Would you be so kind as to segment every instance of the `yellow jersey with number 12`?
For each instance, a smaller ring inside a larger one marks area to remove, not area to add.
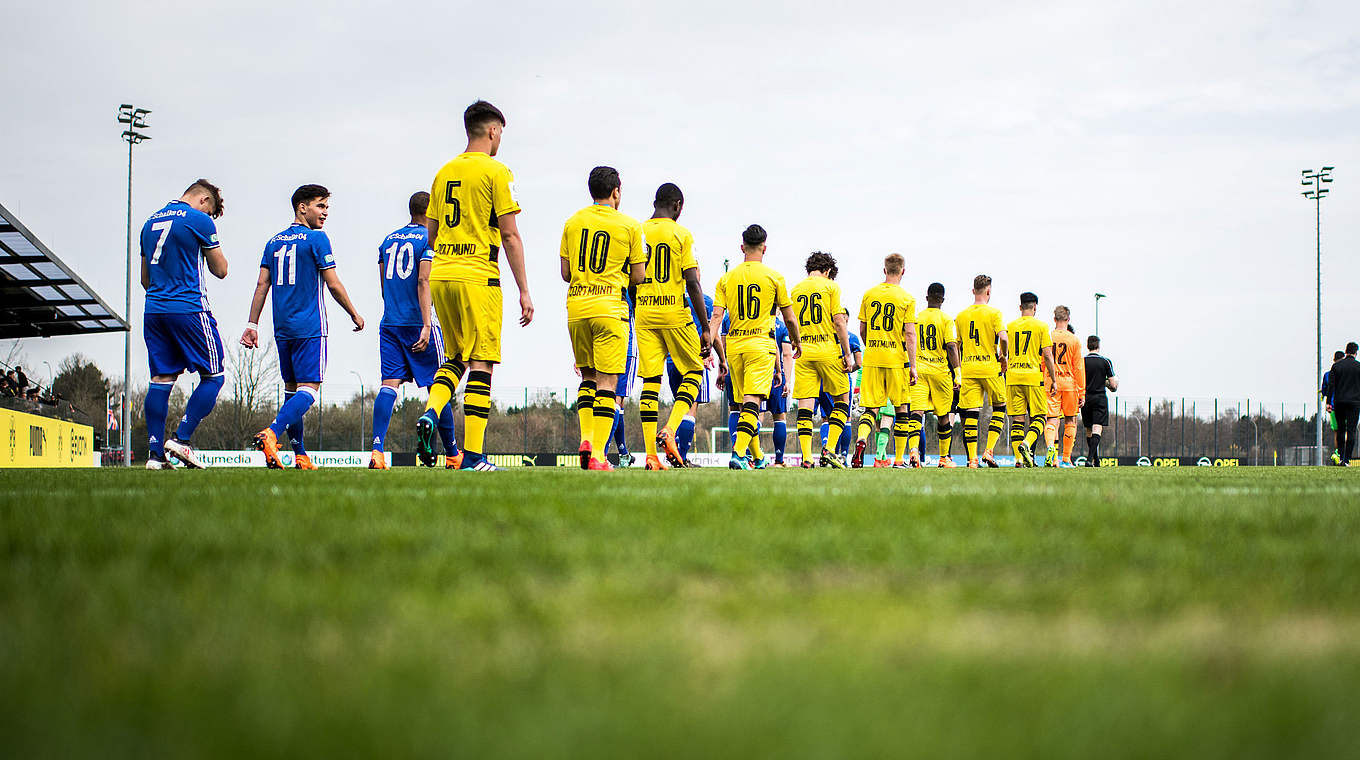
[[[693,252],[693,239],[690,231],[670,218],[651,218],[642,223],[647,255],[647,277],[636,289],[635,319],[637,327],[656,328],[686,327],[692,325],[692,316],[685,304],[686,283],[683,274],[687,269],[697,269],[697,264]]]
[[[435,254],[431,269],[431,280],[453,281],[499,286],[499,256],[501,240],[498,218],[521,211],[515,197],[513,175],[506,166],[485,153],[469,152],[455,157],[439,170],[432,184],[427,216],[438,223],[436,235],[430,242]]]
[[[824,276],[809,276],[793,288],[791,295],[799,328],[799,335],[802,342],[802,355],[800,361],[839,361],[842,353],[834,323],[834,316],[843,312],[840,287],[832,280]]]
[[[1008,385],[1041,386],[1044,376],[1044,363],[1042,357],[1042,349],[1052,345],[1051,337],[1048,327],[1045,323],[1033,316],[1023,316],[1011,322],[1007,327],[1008,341],[1008,363],[1006,379]]]
[[[958,336],[955,321],[940,309],[931,307],[917,313],[917,337],[918,343],[917,364],[918,374],[949,375],[950,371],[948,360],[947,343],[958,343]]]
[[[627,320],[630,314],[623,294],[630,282],[630,264],[646,262],[641,223],[609,206],[594,204],[578,211],[565,224],[560,250],[560,257],[567,262],[571,276],[567,296],[568,322],[597,317],[612,317]]]
[[[725,341],[727,354],[762,351],[772,353],[776,351],[774,336],[775,312],[792,304],[783,276],[762,262],[744,261],[722,276],[717,284],[713,304],[722,307],[728,312],[730,322]]]
[[[974,304],[961,311],[955,321],[961,345],[962,378],[995,378],[1000,376],[1000,365],[997,358],[997,335],[1005,329],[1002,312],[997,308],[984,304]]]

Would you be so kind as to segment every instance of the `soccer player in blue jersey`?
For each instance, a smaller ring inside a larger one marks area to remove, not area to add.
[[[851,396],[850,405],[853,417],[857,402],[859,384],[855,379],[855,375],[862,367],[863,344],[857,333],[852,331],[847,334],[852,360],[852,365],[848,374],[850,378]],[[823,447],[831,448],[826,440],[829,432],[829,418],[834,405],[834,398],[823,390],[818,396],[816,409],[823,419],[820,431]],[[847,425],[835,447],[835,452],[843,458],[848,456],[852,436],[850,432],[851,426]],[[847,319],[849,313],[846,309]]]
[[[373,435],[369,469],[388,469],[384,452],[385,440],[400,383],[413,381],[421,388],[429,388],[443,359],[443,344],[440,328],[432,323],[432,304],[429,281],[434,254],[429,244],[426,214],[430,199],[429,192],[419,191],[409,198],[410,223],[387,235],[378,249],[378,272],[384,307],[379,329],[380,367],[382,385],[373,405]],[[439,415],[437,428],[444,447],[446,469],[458,469],[463,458],[454,441],[453,404],[447,404]],[[432,452],[419,458],[424,466],[434,466],[437,462]]]
[[[689,467],[698,466],[688,461],[687,455],[693,443],[696,421],[694,406],[709,403],[711,382],[708,371],[714,361],[711,355],[705,361],[702,380],[693,404],[675,431],[675,442],[682,461]],[[685,376],[675,366],[669,355],[666,360],[666,368],[668,380],[673,396],[678,393]],[[713,301],[711,296],[704,294],[704,318],[702,322],[694,320],[694,327],[701,337],[704,333],[713,309]],[[685,309],[692,311],[689,295],[685,294]]]
[[[228,263],[220,245],[214,220],[222,215],[221,190],[206,179],[198,179],[179,197],[148,218],[140,233],[141,283],[145,291],[144,333],[151,379],[145,402],[149,446],[148,469],[174,469],[165,456],[167,451],[190,469],[205,466],[190,444],[190,437],[202,419],[212,411],[223,382],[223,344],[204,289],[203,267],[220,280],[228,274]],[[172,439],[164,439],[171,391],[181,371],[198,373],[200,382],[190,397],[183,417]]]
[[[776,349],[778,353],[773,382],[766,403],[766,410],[771,414],[774,461],[771,466],[778,468],[785,468],[784,457],[787,441],[787,418],[788,402],[792,392],[793,368],[793,360],[792,347],[787,328],[781,319],[777,317],[775,332]]]
[[[278,455],[278,438],[287,431],[295,452],[295,466],[299,469],[315,469],[303,446],[303,417],[317,399],[325,371],[327,320],[322,284],[352,319],[355,332],[362,330],[364,323],[335,271],[335,262],[329,239],[321,229],[327,219],[330,193],[324,186],[309,184],[297,188],[291,200],[296,219],[288,228],[271,238],[265,247],[247,325],[240,342],[251,350],[258,346],[258,320],[272,288],[274,292],[272,315],[280,372],[285,385],[285,401],[272,424],[254,436],[253,443],[264,455],[268,469],[281,469],[283,465]]]
[[[629,305],[629,333],[626,362],[624,372],[619,375],[616,385],[616,406],[614,426],[611,431],[611,438],[616,444],[620,467],[624,468],[631,467],[634,462],[634,457],[628,449],[626,441],[626,430],[624,418],[625,411],[624,406],[631,392],[632,382],[636,375],[637,365],[635,323],[635,301],[627,288],[624,292],[624,299]]]

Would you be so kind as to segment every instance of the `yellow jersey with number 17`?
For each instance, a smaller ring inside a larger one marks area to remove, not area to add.
[[[593,204],[582,209],[569,218],[565,225],[560,250],[560,257],[567,262],[571,277],[568,287],[567,300],[568,322],[599,317],[612,317],[627,320],[630,314],[623,294],[630,282],[630,268],[632,264],[646,262],[641,223],[608,205]]]
[[[427,216],[438,223],[436,235],[430,242],[435,254],[431,269],[431,280],[453,281],[499,286],[499,253],[502,242],[498,218],[521,211],[515,197],[513,175],[506,166],[485,153],[468,152],[455,157],[438,171],[431,188]]]
[[[884,282],[868,290],[862,298],[858,316],[859,321],[865,328],[866,340],[863,356],[864,366],[872,367],[905,368],[908,363],[908,355],[905,343],[905,329],[907,324],[917,322],[914,298],[899,285]]]
[[[762,351],[772,353],[776,351],[774,336],[775,312],[792,304],[783,276],[762,262],[744,261],[725,274],[717,283],[714,299],[714,307],[721,306],[728,312],[730,322],[725,341],[727,354]]]
[[[958,343],[958,336],[954,320],[938,308],[930,307],[917,313],[917,335],[918,343],[917,364],[918,374],[943,375],[950,375],[947,347],[948,343]]]
[[[834,322],[834,316],[842,313],[841,291],[836,282],[825,276],[809,276],[793,288],[791,295],[798,324],[802,350],[801,361],[839,361],[842,352]]]
[[[1011,322],[1007,327],[1008,341],[1008,363],[1006,379],[1008,385],[1038,386],[1042,384],[1045,372],[1041,349],[1052,345],[1051,337],[1047,324],[1033,316],[1023,316]]]
[[[692,325],[692,316],[685,304],[686,283],[683,274],[686,270],[698,268],[693,252],[693,238],[689,231],[674,220],[667,218],[651,218],[642,223],[647,255],[647,278],[636,288],[635,322],[638,327],[655,328],[683,327]]]
[[[1005,329],[1002,312],[998,309],[986,304],[974,304],[961,311],[955,321],[961,345],[962,378],[995,378],[1000,376],[1000,365],[997,358],[997,335]]]

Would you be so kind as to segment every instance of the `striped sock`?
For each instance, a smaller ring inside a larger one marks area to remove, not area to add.
[[[472,455],[475,461],[484,452],[484,439],[490,411],[491,401],[490,392],[491,372],[483,370],[469,371],[463,402],[464,412],[464,435],[463,450]]]
[[[733,446],[733,453],[739,456],[745,456],[752,440],[756,434],[756,427],[758,423],[759,402],[746,402],[742,405]]]
[[[615,414],[615,394],[613,390],[596,388],[593,407],[594,431],[591,441],[592,456],[601,461],[607,461],[607,446],[613,426]]]
[[[907,415],[906,426],[908,439],[907,445],[910,450],[915,451],[919,454],[921,450],[923,424],[924,422],[924,414],[908,412]]]
[[[876,411],[872,409],[865,409],[862,412],[858,422],[856,440],[867,440],[874,430],[876,423]]]
[[[702,379],[702,371],[698,372],[687,372],[676,390],[673,406],[666,426],[673,431],[677,430],[684,420],[693,406],[698,393]]]
[[[908,448],[917,448],[911,445],[913,437],[913,423],[915,423],[916,437],[919,438],[919,422],[915,422],[915,418],[908,413],[897,412],[894,416],[893,428],[894,450],[894,462],[903,462]]]
[[[461,381],[466,369],[465,365],[457,359],[446,359],[437,372],[429,391],[426,409],[433,410],[438,414],[450,403],[454,395],[456,388]]]
[[[1033,449],[1044,430],[1044,418],[1036,416],[1031,418],[1027,429],[1024,436],[1024,441],[1026,445]]]
[[[985,450],[990,452],[995,450],[995,446],[999,441],[1006,428],[1006,411],[1004,407],[1000,407],[992,409]]]
[[[963,437],[967,459],[971,462],[977,459],[979,416],[979,410],[963,410],[961,414],[963,421]]]
[[[947,417],[937,419],[937,434],[939,445],[939,456],[943,459],[950,456],[953,429]]]
[[[801,454],[804,462],[812,462],[813,434],[813,411],[810,407],[806,408],[800,407],[797,411],[797,435]]]
[[[829,448],[839,441],[848,423],[849,411],[849,406],[847,402],[838,401],[833,404],[833,410],[829,418],[828,447]]]
[[[641,422],[646,453],[650,456],[658,456],[656,441],[659,413],[659,397],[661,385],[661,375],[643,378],[639,404],[639,414]]]
[[[596,391],[596,383],[592,380],[583,381],[578,388],[578,395],[576,407],[580,432],[580,442],[590,442],[593,436],[593,408]]]

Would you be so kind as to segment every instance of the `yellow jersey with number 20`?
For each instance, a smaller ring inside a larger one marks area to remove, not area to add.
[[[637,288],[635,318],[637,327],[664,328],[692,326],[692,316],[685,304],[686,283],[683,274],[686,270],[698,268],[693,252],[693,239],[690,231],[670,218],[652,218],[642,222],[647,254],[647,277]]]

